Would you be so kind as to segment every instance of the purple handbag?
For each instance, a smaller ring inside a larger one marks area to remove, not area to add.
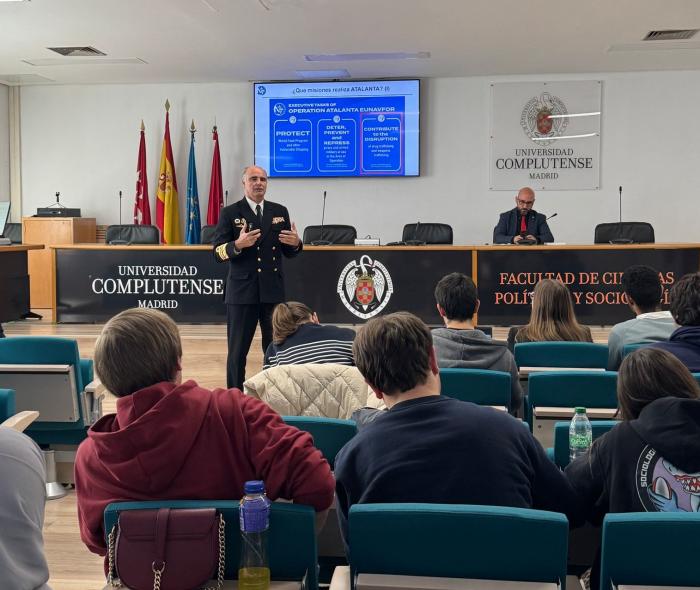
[[[120,512],[118,522],[109,534],[108,561],[108,583],[115,587],[125,586],[131,590],[196,590],[202,588],[217,574],[216,585],[211,589],[221,589],[223,585],[225,558],[225,524],[223,518],[214,508],[194,509],[174,509],[162,508],[151,510],[128,510]]]

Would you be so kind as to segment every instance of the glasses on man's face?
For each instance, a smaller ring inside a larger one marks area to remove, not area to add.
[[[530,201],[526,201],[519,199],[515,199],[517,200],[517,204],[523,207],[532,207],[534,204],[534,200]]]

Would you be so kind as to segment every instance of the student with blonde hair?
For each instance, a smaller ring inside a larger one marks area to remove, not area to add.
[[[272,318],[273,340],[265,352],[264,369],[279,365],[300,364],[318,364],[333,363],[354,366],[352,347],[355,333],[352,329],[320,324],[317,314],[305,304],[291,301],[278,304],[274,309]]]
[[[571,293],[563,283],[552,279],[543,279],[537,283],[533,292],[531,314],[529,323],[524,326],[510,328],[508,336],[509,348],[513,349],[515,343],[550,341],[592,342],[592,336],[589,328],[578,323],[575,315]]]

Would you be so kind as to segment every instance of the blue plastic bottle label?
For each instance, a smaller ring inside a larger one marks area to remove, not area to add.
[[[244,532],[264,532],[269,526],[269,501],[264,497],[259,499],[251,500],[243,502],[240,507],[240,529]]]

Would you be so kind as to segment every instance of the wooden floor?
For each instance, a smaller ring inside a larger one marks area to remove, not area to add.
[[[101,558],[89,552],[80,540],[77,521],[75,492],[71,490],[65,498],[47,502],[44,532],[45,549],[51,576],[49,582],[53,590],[101,590],[105,584]],[[206,388],[226,387],[226,358],[227,346],[225,325],[179,325],[183,346],[183,379],[192,378]],[[31,320],[4,324],[5,335],[53,335],[77,339],[81,357],[92,358],[96,339],[102,327],[98,324],[52,324],[45,315],[45,320],[37,321]],[[247,362],[247,375],[253,375],[261,370],[263,357],[259,331],[255,336]],[[591,327],[595,342],[606,343],[609,329]],[[115,412],[116,399],[109,395],[104,404],[104,413]],[[507,328],[494,328],[494,338],[504,340],[507,334]]]

